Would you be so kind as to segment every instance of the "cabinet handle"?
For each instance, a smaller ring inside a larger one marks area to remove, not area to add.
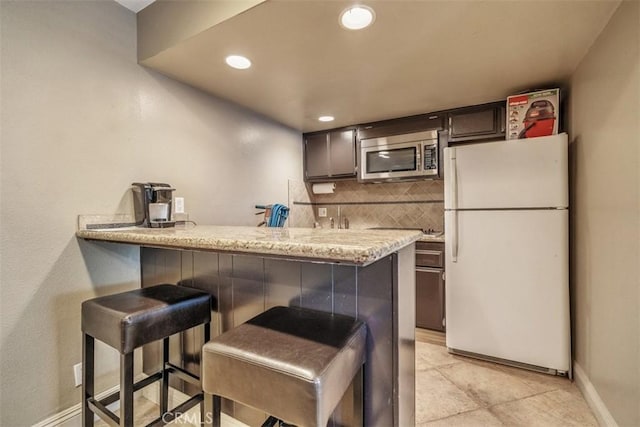
[[[415,250],[416,254],[430,255],[435,256],[442,256],[442,251],[426,250]]]
[[[438,268],[419,267],[416,267],[416,271],[419,272],[438,273],[439,275],[442,271],[442,269]]]

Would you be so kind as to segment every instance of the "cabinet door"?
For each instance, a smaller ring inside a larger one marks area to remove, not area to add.
[[[355,167],[356,163],[355,156],[355,130],[334,131],[329,134],[330,153],[330,176],[355,176],[356,172]]]
[[[504,117],[505,111],[503,103],[492,103],[469,108],[465,108],[455,111],[449,112],[448,132],[449,142],[455,142],[494,138],[500,139],[505,137]]]
[[[443,323],[445,315],[444,308],[444,302],[445,294],[444,290],[443,269],[438,269],[418,267],[416,270],[416,325],[419,327],[441,331],[445,330]]]
[[[325,177],[329,176],[329,151],[328,146],[329,142],[327,133],[322,133],[320,134],[310,135],[305,137],[305,145],[304,149],[305,161],[305,177],[308,179],[319,177]]]
[[[445,114],[435,113],[394,119],[360,125],[358,128],[358,136],[359,140],[373,138],[383,137],[401,134],[411,133],[429,130],[442,130]]]

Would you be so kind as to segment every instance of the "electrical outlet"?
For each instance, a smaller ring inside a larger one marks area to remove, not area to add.
[[[327,208],[318,208],[318,216],[321,217],[326,217],[327,215]]]
[[[82,385],[82,362],[77,364],[73,366],[74,375],[75,387]]]
[[[177,197],[174,199],[175,205],[175,213],[184,213],[184,198],[182,197]]]

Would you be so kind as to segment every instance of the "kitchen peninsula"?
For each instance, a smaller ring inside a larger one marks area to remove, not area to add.
[[[215,301],[211,335],[223,333],[273,306],[298,306],[357,317],[368,324],[367,359],[364,374],[364,409],[365,425],[413,426],[415,415],[414,393],[415,261],[415,242],[423,235],[418,231],[396,230],[352,230],[207,226],[197,226],[190,228],[153,229],[135,228],[98,230],[80,229],[77,233],[78,238],[140,245],[141,285],[145,287],[163,283],[173,283],[205,290],[212,294]],[[198,372],[198,350],[201,345],[200,334],[189,330],[179,341],[176,355],[186,368]],[[344,425],[353,415],[349,390],[331,418],[336,422]],[[158,361],[158,350],[153,348],[144,350],[144,369],[150,371]],[[233,416],[246,412],[246,407],[240,411],[235,407],[226,409]]]

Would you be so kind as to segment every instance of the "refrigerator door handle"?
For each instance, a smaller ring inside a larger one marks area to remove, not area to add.
[[[452,213],[452,252],[451,257],[453,263],[457,262],[458,250],[458,214],[456,210],[458,206],[457,199],[457,172],[456,149],[451,147],[450,156],[451,163],[450,168],[451,172],[450,176],[451,180],[451,192],[450,196]]]
[[[457,191],[458,193],[457,184],[457,169],[456,152],[456,148],[450,148],[450,158],[451,162],[450,167],[451,172],[450,176],[451,180],[451,192],[450,196],[451,202],[451,209],[457,209],[458,205],[457,200]]]
[[[451,231],[452,229],[452,249],[451,258],[452,262],[456,263],[458,254],[458,211],[453,211],[451,216],[452,218]]]

